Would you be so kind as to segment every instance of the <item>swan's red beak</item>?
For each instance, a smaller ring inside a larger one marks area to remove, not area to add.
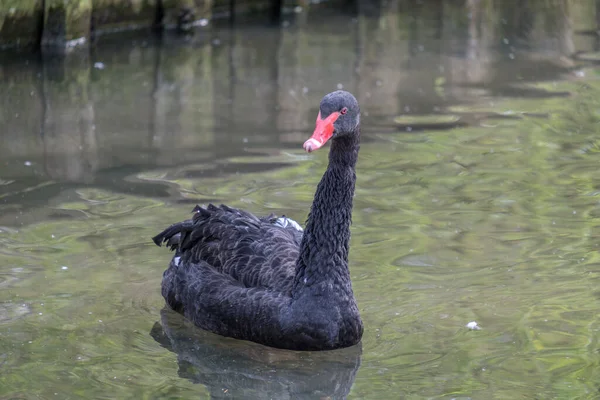
[[[334,112],[330,114],[327,118],[323,119],[321,117],[320,111],[316,120],[316,126],[313,135],[304,143],[303,148],[309,153],[320,148],[332,137],[334,130],[334,123],[339,117],[341,115],[340,112]]]

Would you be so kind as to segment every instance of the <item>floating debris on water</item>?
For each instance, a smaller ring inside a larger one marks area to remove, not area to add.
[[[472,330],[481,330],[481,328],[478,324],[478,323],[474,321],[470,321],[466,326],[468,328]]]

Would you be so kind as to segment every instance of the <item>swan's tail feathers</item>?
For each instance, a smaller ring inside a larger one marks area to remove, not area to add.
[[[166,246],[172,250],[172,251],[179,247],[181,237],[181,233],[177,233],[169,238],[168,239],[166,242]]]
[[[248,240],[260,233],[261,225],[276,216],[270,216],[266,219],[257,217],[250,213],[224,205],[216,206],[212,203],[204,207],[197,205],[192,211],[194,215],[191,219],[172,225],[153,238],[154,243],[160,247],[164,242],[170,249],[183,253],[198,246],[194,251],[199,252],[207,252],[216,257],[219,250],[211,250],[222,245],[226,247],[230,244],[234,245],[244,239]],[[208,255],[200,257],[204,259]]]
[[[182,241],[182,236],[187,236],[187,233],[193,229],[193,223],[190,221],[183,222],[172,225],[159,234],[152,238],[155,244],[160,247],[164,243],[166,243],[166,246],[172,250],[178,249]]]
[[[201,219],[207,218],[211,216],[212,215],[211,211],[215,211],[210,207],[215,207],[211,204],[209,204],[209,205],[206,209],[198,205],[196,205],[192,212],[194,215],[193,219],[196,220],[200,218]]]

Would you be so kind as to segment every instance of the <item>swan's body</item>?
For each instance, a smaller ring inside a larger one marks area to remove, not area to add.
[[[162,293],[169,306],[193,321],[197,326],[222,335],[256,342],[275,347],[299,350],[325,350],[350,346],[359,342],[364,330],[352,289],[348,267],[348,258],[352,204],[355,181],[355,168],[359,145],[359,111],[357,102],[349,92],[337,91],[323,97],[314,135],[303,146],[309,152],[322,146],[329,138],[333,137],[328,167],[317,189],[304,233],[296,222],[283,217],[259,218],[247,212],[225,206],[195,207],[193,219],[173,225],[153,239],[159,245],[164,241],[176,252],[163,277]]]

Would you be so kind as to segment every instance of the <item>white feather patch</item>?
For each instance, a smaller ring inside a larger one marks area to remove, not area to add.
[[[281,217],[276,220],[274,224],[281,227],[286,228],[289,226],[301,232],[303,232],[303,228],[295,221],[289,218],[285,217]]]

